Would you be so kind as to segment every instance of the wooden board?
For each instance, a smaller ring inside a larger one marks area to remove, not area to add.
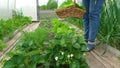
[[[90,53],[86,53],[86,60],[90,68],[107,68],[99,61],[98,61],[96,57],[95,57]]]
[[[96,54],[97,55],[106,62],[110,64],[110,66],[111,64],[113,68],[120,68],[120,60],[118,60],[116,56],[109,51],[109,49],[103,56],[102,54],[104,51],[104,47],[102,46],[100,46],[98,47],[94,50],[95,55]]]

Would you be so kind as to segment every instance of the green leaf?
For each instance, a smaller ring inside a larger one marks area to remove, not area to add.
[[[82,47],[81,51],[88,51],[87,46],[86,45],[82,45]]]
[[[19,54],[20,55],[16,55],[12,57],[12,58],[16,64],[20,64],[24,62],[24,56]],[[17,61],[16,62],[16,60],[17,60]]]
[[[58,67],[59,67],[60,64],[58,60],[56,63],[57,68]]]
[[[44,57],[39,57],[38,61],[41,63],[45,63],[45,61]]]
[[[28,53],[27,52],[27,56],[32,56],[33,55],[40,54],[40,50],[34,50],[32,51]]]
[[[34,57],[36,63],[37,62],[38,64],[38,62],[41,63],[45,63],[45,56],[42,55],[38,55]]]
[[[29,68],[36,68],[36,64],[37,63],[33,62],[29,65]]]
[[[77,59],[81,59],[82,56],[83,56],[83,52],[82,54],[80,51],[75,53],[75,58]],[[83,59],[85,58],[82,58],[82,60]]]
[[[72,1],[72,0],[67,1],[69,0],[65,1],[61,4],[59,8],[64,8],[70,6],[74,4]]]
[[[80,68],[80,66],[79,61],[73,60],[75,61],[70,64],[70,68]]]
[[[3,68],[14,68],[15,63],[11,60],[9,60],[4,63]]]
[[[74,44],[76,45],[73,45],[74,48],[79,49],[80,47],[81,46],[77,43]]]
[[[51,49],[47,48],[44,50],[45,54],[47,54],[51,53]]]
[[[72,62],[70,65],[70,68],[77,68],[77,63],[76,62]]]
[[[2,49],[6,47],[6,45],[4,41],[0,40],[0,51],[4,50]]]

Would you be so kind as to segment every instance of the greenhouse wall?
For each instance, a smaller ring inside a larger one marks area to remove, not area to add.
[[[38,17],[37,4],[38,6],[37,0],[16,0],[16,10],[18,11],[22,11],[23,13],[23,15],[28,16],[30,16],[31,17],[33,21],[38,21]]]
[[[32,18],[32,21],[38,21],[38,14],[39,16],[38,11],[38,7],[37,9],[38,4],[38,0],[0,0],[0,19],[8,19],[12,17],[13,13],[12,14],[13,10],[14,10],[22,12],[24,16],[28,16]]]
[[[12,17],[12,12],[15,8],[15,0],[0,0],[0,19],[8,19]]]

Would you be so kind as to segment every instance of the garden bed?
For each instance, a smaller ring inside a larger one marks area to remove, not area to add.
[[[20,66],[23,68],[30,68],[30,67],[34,68],[41,67],[46,68],[44,67],[61,68],[65,68],[65,66],[69,68],[78,68],[83,67],[81,68],[86,68],[88,67],[85,61],[85,59],[83,53],[80,51],[86,48],[83,46],[87,46],[86,45],[82,36],[78,36],[74,30],[69,28],[69,25],[61,23],[60,21],[56,20],[55,20],[50,23],[54,25],[50,25],[49,22],[49,21],[45,23],[46,22],[41,23],[39,28],[37,29],[33,32],[29,33],[25,33],[21,39],[16,45],[15,49],[12,51],[12,55],[8,57],[10,57],[11,58],[6,61],[2,61],[4,62],[3,68],[6,67],[6,63],[7,65],[7,67],[11,67],[11,65],[15,65],[11,68],[21,67]],[[19,59],[20,62],[14,61],[15,59]],[[19,65],[17,64],[15,63],[19,63]],[[13,64],[8,64],[11,63]],[[52,34],[51,32],[52,30]]]
[[[25,27],[26,24],[26,26],[31,23],[32,23],[30,18],[29,17],[21,16],[23,15],[19,16],[21,15],[16,15],[16,16],[12,18],[7,20],[2,20],[1,18],[0,23],[0,45],[1,43],[0,47],[0,51],[2,51],[6,46],[5,42],[9,41],[9,40],[21,30]]]
[[[11,55],[6,56],[10,58],[11,59],[7,59],[7,63],[6,61],[2,61],[5,63],[4,66],[9,63],[13,63],[12,65],[18,66],[23,66],[22,68],[26,67],[29,68],[30,67],[26,65],[29,64],[33,64],[33,68],[43,68],[47,67],[52,68],[56,68],[56,66],[59,68],[72,68],[73,65],[73,68],[76,68],[78,61],[76,61],[75,56],[78,58],[77,56],[78,52],[77,49],[83,49],[87,48],[82,46],[82,45],[86,46],[85,45],[83,37],[80,37],[79,39],[81,38],[81,44],[82,48],[75,44],[72,48],[73,48],[72,51],[68,49],[65,48],[65,44],[63,47],[61,47],[66,41],[63,40],[71,41],[69,40],[64,38],[62,39],[59,38],[63,36],[58,34],[60,33],[61,35],[61,32],[64,33],[64,36],[68,33],[66,32],[70,30],[68,28],[66,31],[67,26],[71,26],[70,29],[71,31],[71,29],[76,32],[76,28],[78,33],[76,33],[75,37],[76,37],[77,34],[82,35],[83,35],[81,31],[76,26],[72,25],[66,25],[68,24],[64,22],[64,24],[66,24],[65,29],[64,27],[60,28],[61,26],[65,26],[63,25],[60,26],[61,21],[55,20],[53,22],[49,21],[41,22],[38,29],[31,33],[25,33],[19,42],[16,44],[15,49],[8,53]],[[104,51],[104,46],[103,48],[99,47],[96,47],[98,48],[89,53],[86,53],[87,57],[86,55],[87,62],[91,68],[94,68],[98,66],[102,65],[103,68],[106,67],[110,67],[118,68],[119,66],[119,61],[115,55],[110,53],[109,51],[109,47],[108,50],[104,55],[102,55]],[[84,64],[86,68],[86,62],[85,57],[81,51],[79,51],[79,56],[84,56],[79,59],[83,61],[82,62],[80,61],[83,65],[83,67],[81,68],[84,68]],[[67,58],[70,57],[71,57],[71,61],[70,59],[69,61],[75,62],[70,64],[63,61],[68,59],[66,59],[65,60],[65,55]],[[13,61],[16,59],[20,59],[18,60],[22,62],[20,62]],[[73,36],[74,36],[74,32],[73,35],[69,35],[74,39],[75,39]],[[101,48],[102,50],[102,51],[98,49]],[[18,64],[13,64],[15,63],[19,63],[19,65]],[[53,25],[50,25],[54,23],[54,27]],[[64,56],[64,59],[61,57]],[[25,65],[23,62],[26,62]],[[8,67],[11,66],[11,65],[8,65]],[[59,24],[55,24],[58,23],[59,21]],[[111,60],[107,60],[110,59],[111,57]],[[39,40],[41,40],[40,41],[36,41]],[[44,42],[41,42],[43,41],[44,39]],[[61,42],[58,41],[62,40],[61,41]],[[69,48],[69,47],[70,46],[66,47]],[[76,51],[77,53],[77,54],[75,53]],[[72,59],[73,56],[73,61]],[[94,57],[93,59],[91,58]],[[22,60],[24,59],[25,61]],[[59,25],[59,29],[58,27]],[[52,30],[52,34],[51,32]],[[66,44],[68,44],[67,42]],[[71,45],[70,43],[69,45]],[[75,51],[74,49],[75,47]],[[6,60],[5,58],[4,60]],[[49,41],[50,40],[52,41]],[[35,42],[32,42],[33,41]],[[93,61],[90,61],[91,60]],[[115,63],[112,63],[113,62]],[[58,66],[57,65],[58,63]]]
[[[15,45],[19,40],[21,35],[21,32],[19,32],[15,35],[14,36],[14,37],[8,41],[6,42],[7,46],[7,47],[3,49],[0,53],[0,61],[1,61],[5,54],[13,49]],[[35,28],[39,26],[36,26],[39,24],[37,23],[34,23],[30,24],[27,26],[23,28],[24,29],[20,31],[34,31],[32,30],[37,29]]]

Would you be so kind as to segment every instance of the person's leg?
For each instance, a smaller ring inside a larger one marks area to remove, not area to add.
[[[84,36],[86,43],[88,41],[89,31],[89,0],[82,0],[83,5],[85,6],[86,12],[83,17],[83,21],[84,31]]]
[[[88,41],[93,42],[95,41],[96,36],[98,32],[98,28],[100,23],[100,13],[102,6],[104,2],[104,0],[90,0],[90,4],[89,13],[89,37]]]
[[[89,31],[88,44],[89,49],[94,48],[94,44],[96,36],[98,32],[98,28],[100,23],[100,13],[102,6],[104,2],[104,0],[90,0],[89,11]]]

